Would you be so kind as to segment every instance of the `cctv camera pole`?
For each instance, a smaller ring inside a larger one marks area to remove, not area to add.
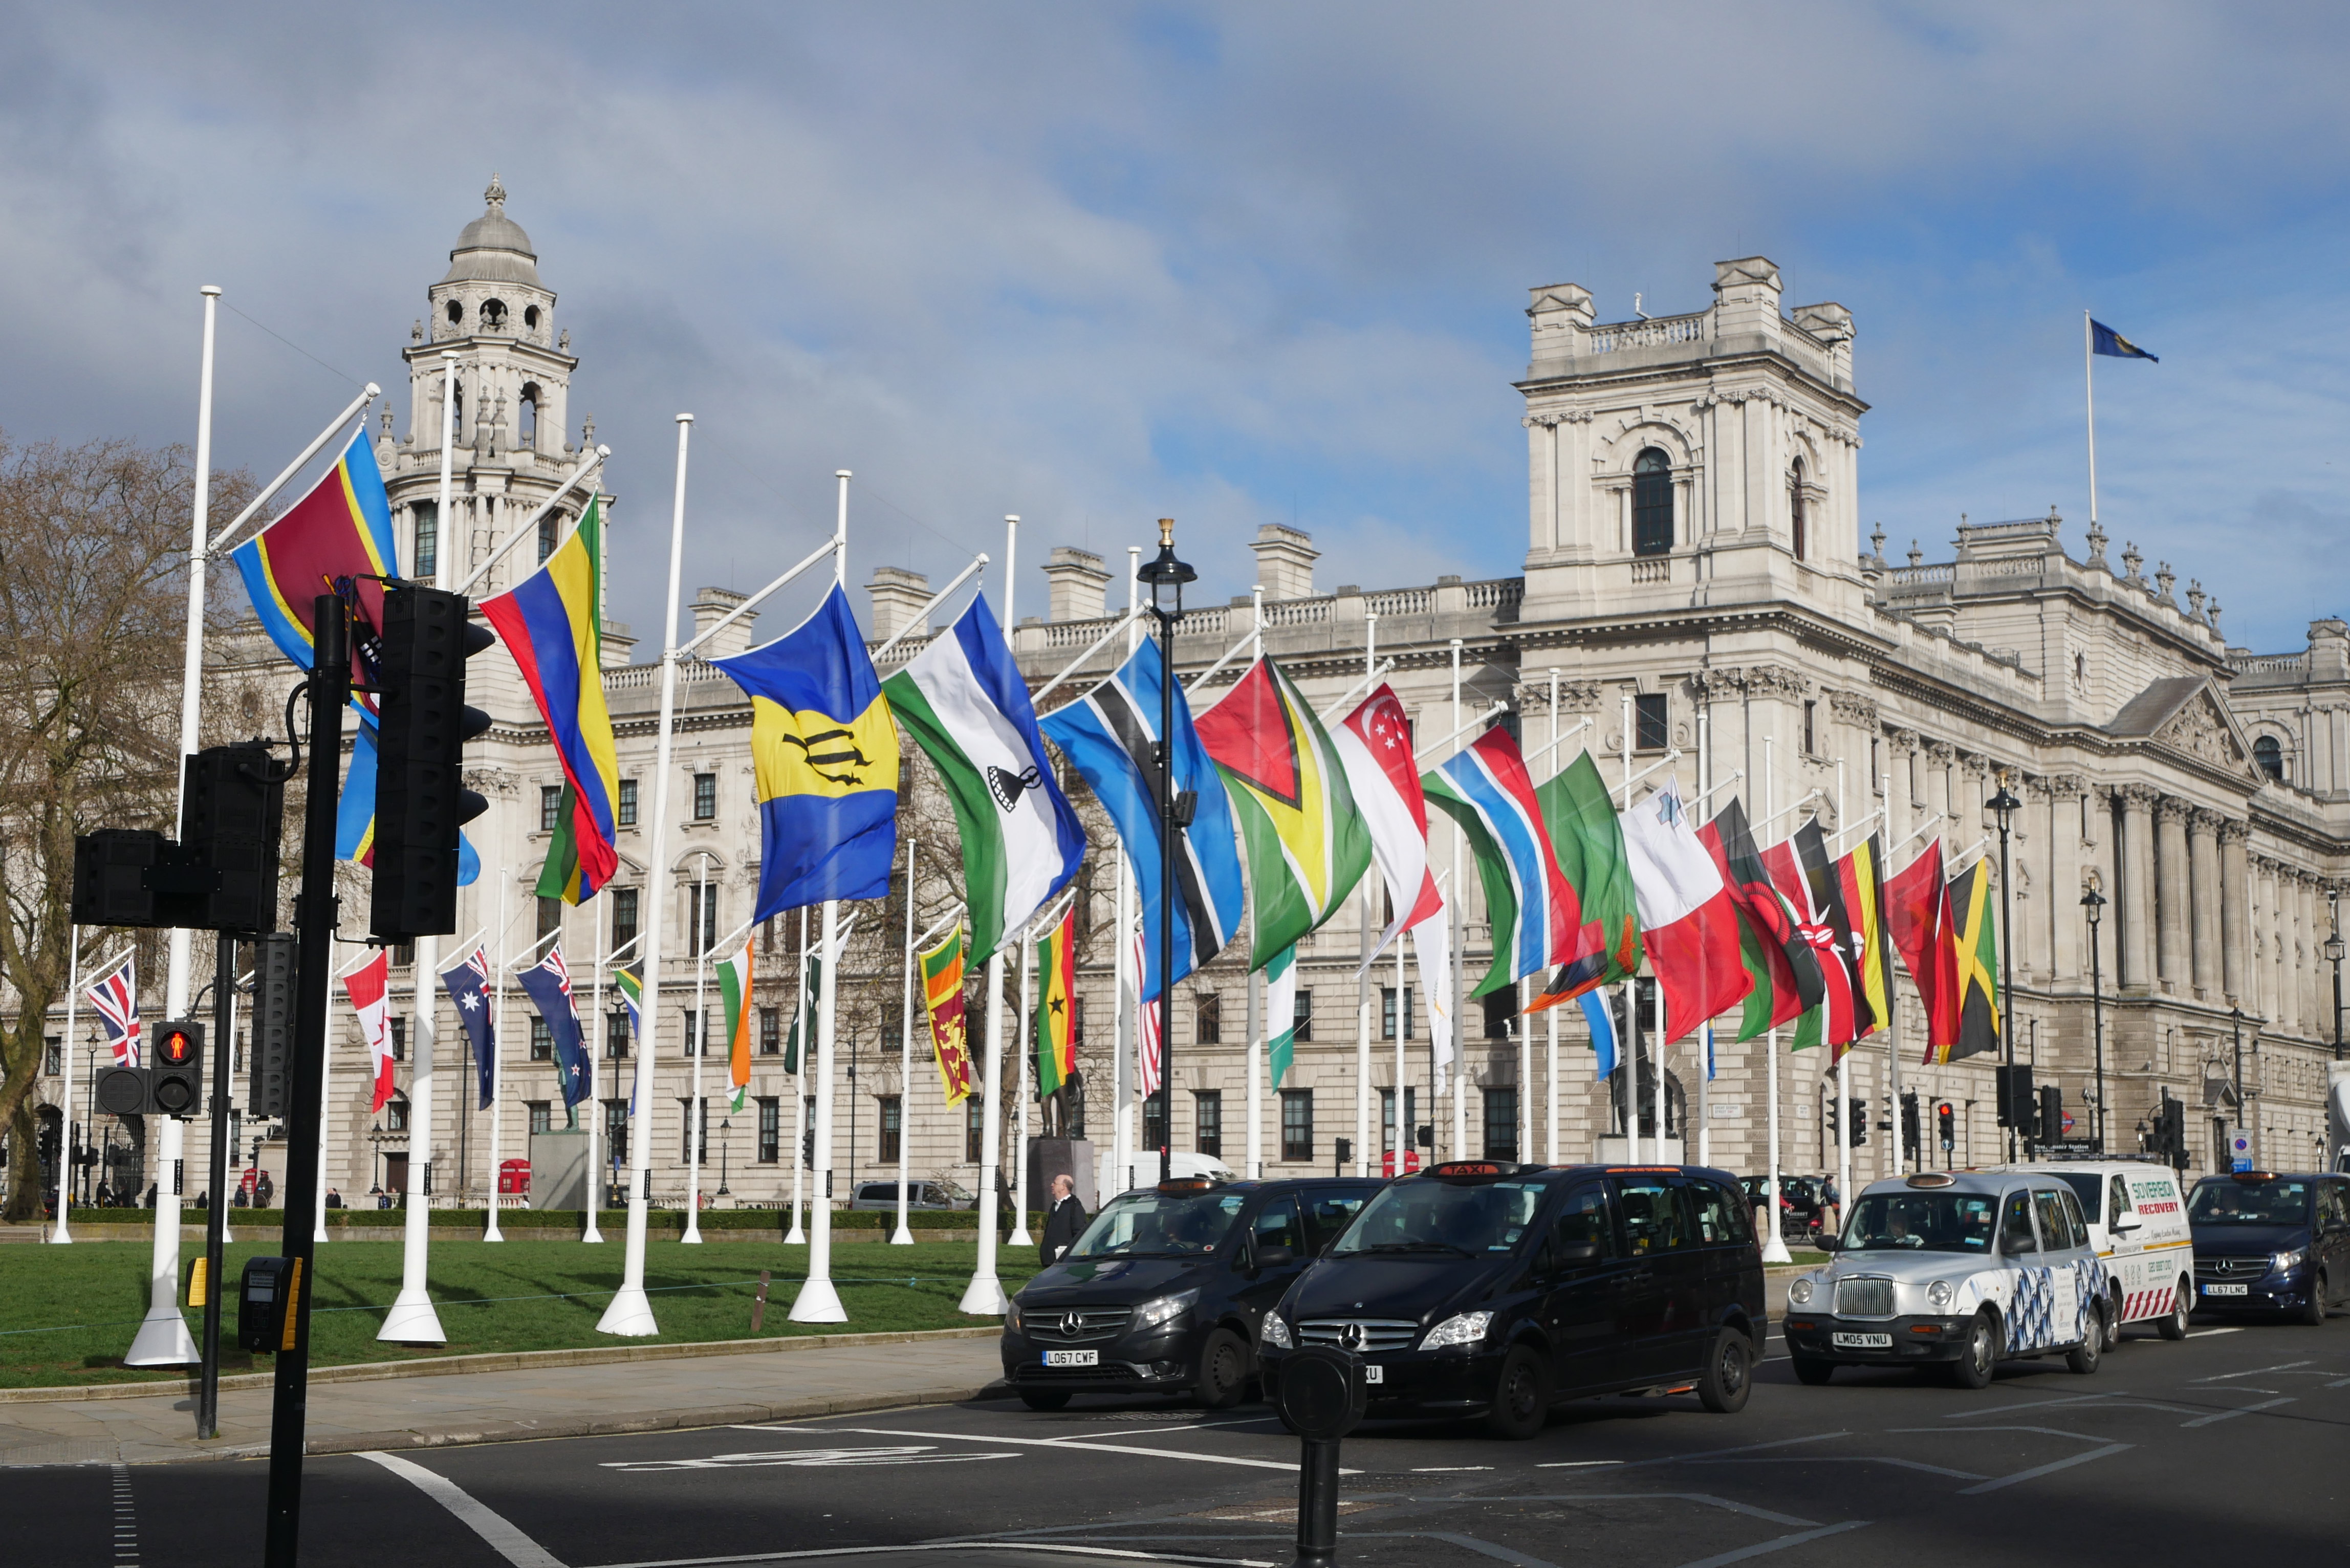
[[[349,610],[337,596],[322,594],[314,602],[315,655],[307,690],[310,724],[301,888],[296,911],[298,937],[295,1032],[286,1110],[286,1168],[281,1253],[288,1262],[284,1334],[276,1356],[265,1558],[265,1568],[296,1568],[307,1397],[316,1192],[319,1178],[319,1137],[327,1019],[338,902],[334,894],[336,821],[343,711],[349,698]]]
[[[201,1368],[197,1409],[197,1436],[203,1439],[218,1436],[217,1416],[222,1282],[229,1157],[230,1060],[233,1049],[233,995],[237,939],[224,931],[218,936],[215,962],[213,1080],[210,1111],[209,1188],[204,1263],[205,1295],[200,1346]]]

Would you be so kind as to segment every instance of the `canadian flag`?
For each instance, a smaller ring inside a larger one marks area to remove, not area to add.
[[[394,1093],[393,1063],[388,987],[389,952],[380,950],[372,960],[345,975],[343,981],[372,1056],[374,1067],[371,1112],[380,1112]]]

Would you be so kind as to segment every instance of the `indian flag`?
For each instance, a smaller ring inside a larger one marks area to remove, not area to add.
[[[750,1001],[754,981],[754,942],[746,939],[741,950],[715,964],[715,975],[723,1001],[725,1033],[728,1044],[732,1093],[730,1114],[739,1114],[743,1108],[751,1067]]]
[[[1026,686],[983,595],[944,632],[882,686],[893,714],[940,772],[954,810],[962,839],[971,927],[970,961],[977,963],[993,955],[1076,876],[1087,841],[1075,812],[1055,784]]]

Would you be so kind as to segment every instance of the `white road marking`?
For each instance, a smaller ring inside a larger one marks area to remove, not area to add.
[[[598,1468],[611,1468],[629,1474],[695,1469],[781,1467],[838,1468],[952,1463],[1018,1458],[1013,1453],[941,1454],[926,1444],[849,1449],[821,1449],[719,1454],[702,1459],[602,1461]]]
[[[1686,1564],[1682,1568],[1715,1568],[1803,1544],[1814,1540],[1864,1527],[1872,1521],[1848,1521],[1773,1540]]]
[[[1219,1428],[1271,1423],[1273,1417],[1256,1417],[1217,1421],[1193,1421],[1162,1427],[1147,1427],[1122,1430],[1118,1435],[1126,1437],[1137,1437],[1167,1432],[1188,1431]],[[1083,1440],[1089,1434],[1077,1432],[1045,1441],[1064,1445]]]
[[[2239,1408],[2204,1416],[2181,1423],[2182,1428],[2199,1428],[2238,1417],[2294,1402],[2292,1397],[2279,1397]]]
[[[567,1568],[562,1563],[514,1525],[444,1478],[404,1458],[383,1451],[361,1451],[356,1457],[376,1464],[411,1482],[473,1531],[515,1568]]]
[[[1983,1494],[2127,1450],[2135,1445],[2116,1443],[1991,1480],[1960,1490],[1960,1496]]]
[[[1113,1444],[1072,1442],[1065,1439],[1020,1438],[981,1434],[954,1434],[877,1428],[818,1428],[783,1426],[747,1426],[737,1429],[867,1435],[986,1444],[1002,1444],[1050,1449],[1065,1452],[1098,1452],[1249,1468],[1266,1469],[1295,1474],[1298,1467],[1295,1463],[1240,1457],[1191,1453]],[[1341,1475],[1364,1473],[1359,1469],[1341,1468]]]
[[[1458,1473],[1478,1471],[1491,1471],[1496,1468],[1492,1466],[1451,1466],[1448,1467],[1415,1467],[1408,1473],[1418,1474],[1439,1473]]]
[[[2103,1396],[2073,1396],[1955,1412],[1945,1416],[1944,1420],[1970,1419],[1983,1416],[2081,1403],[2084,1399],[2099,1397]]]
[[[598,1568],[722,1568],[725,1564],[773,1563],[811,1559],[833,1560],[854,1556],[942,1552],[962,1553],[1000,1545],[1015,1545],[1027,1552],[1113,1560],[1202,1565],[1208,1568],[1281,1568],[1270,1560],[1211,1557],[1036,1542],[1010,1537],[977,1538],[902,1544],[765,1552],[715,1556],[654,1560],[602,1565]]]
[[[2197,1329],[2190,1332],[2189,1338],[2207,1337],[2242,1332],[2241,1325]]]
[[[1596,1460],[1552,1462],[1537,1464],[1534,1468],[1539,1469],[1565,1468],[1588,1468],[1619,1466],[1625,1461],[1615,1459],[1602,1459]]]
[[[2292,1363],[2196,1379],[2196,1384],[2230,1380],[2245,1376],[2288,1371],[2312,1366],[2310,1361],[2306,1361]],[[2322,1373],[2310,1373],[2311,1376],[2322,1376]]]

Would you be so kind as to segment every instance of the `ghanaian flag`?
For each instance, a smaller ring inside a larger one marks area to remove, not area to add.
[[[1998,940],[1988,865],[1979,860],[1950,883],[1950,908],[1953,915],[1952,940],[1956,953],[1959,1004],[1959,1031],[1956,1044],[1936,1048],[1933,1060],[1944,1063],[1997,1049],[2001,1028]]]
[[[1076,1072],[1075,907],[1073,902],[1057,925],[1037,941],[1038,984],[1035,1038],[1038,1096],[1049,1096],[1063,1087]]]

